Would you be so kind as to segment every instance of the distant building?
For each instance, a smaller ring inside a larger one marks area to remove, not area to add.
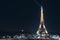
[[[3,36],[2,39],[3,37],[3,39],[7,37]]]

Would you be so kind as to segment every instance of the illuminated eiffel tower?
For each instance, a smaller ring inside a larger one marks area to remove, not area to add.
[[[41,7],[41,12],[40,23],[38,30],[37,30],[36,34],[48,34],[48,32],[45,26],[44,21],[43,9],[42,5]]]

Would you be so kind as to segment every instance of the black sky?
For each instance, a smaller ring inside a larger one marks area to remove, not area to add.
[[[1,1],[0,4],[0,31],[7,32],[17,32],[22,29],[24,29],[26,32],[31,33],[35,33],[38,28],[40,19],[39,20],[40,14],[40,10],[41,2],[44,8],[44,14],[45,24],[48,31],[51,32],[56,33],[54,32],[59,33],[60,33],[59,29],[60,31],[60,1],[58,0],[42,0],[42,3],[41,0],[3,0],[5,1]]]

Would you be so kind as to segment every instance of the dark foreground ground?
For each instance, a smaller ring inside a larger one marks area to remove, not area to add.
[[[1,40],[59,40],[57,39],[18,39],[11,38],[7,39],[0,39]]]

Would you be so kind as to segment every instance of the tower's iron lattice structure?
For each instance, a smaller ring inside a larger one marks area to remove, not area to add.
[[[41,12],[40,23],[39,27],[36,33],[37,34],[44,34],[42,33],[47,34],[48,34],[48,32],[45,26],[44,21],[43,9],[42,5],[41,8]]]

